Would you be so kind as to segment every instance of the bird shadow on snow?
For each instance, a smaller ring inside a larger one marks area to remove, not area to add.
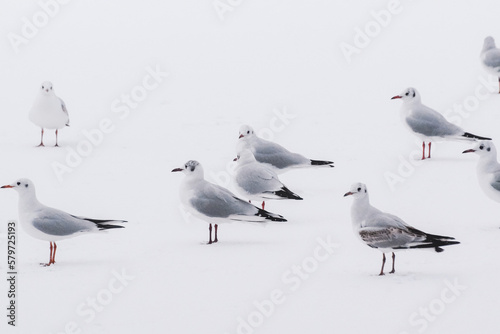
[[[256,246],[266,245],[270,245],[274,244],[270,241],[265,241],[257,240],[253,241],[245,240],[235,240],[231,241],[219,241],[216,243],[209,244],[208,242],[199,242],[198,245],[216,247],[230,246],[233,247],[233,246],[244,247],[255,245]]]
[[[91,258],[93,259],[83,260],[85,259],[79,260],[79,259],[68,261],[56,261],[56,264],[46,266],[41,262],[36,263],[36,262],[27,263],[23,264],[23,272],[34,272],[40,270],[44,270],[52,272],[56,271],[61,270],[80,268],[84,267],[105,268],[119,267],[124,265],[125,261],[121,260],[117,261],[110,261],[110,259],[99,259]]]

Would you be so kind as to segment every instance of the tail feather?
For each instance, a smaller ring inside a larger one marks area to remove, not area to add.
[[[99,229],[100,230],[104,230],[118,228],[124,228],[124,226],[117,225],[103,224],[99,224],[97,225]]]
[[[311,165],[316,166],[320,166],[327,165],[331,167],[335,167],[333,165],[334,162],[330,161],[314,160],[309,160],[311,161]]]
[[[451,245],[460,244],[460,242],[456,241],[437,240],[433,240],[422,244],[410,246],[409,248],[411,249],[415,248],[435,248],[436,253],[437,252],[441,252],[445,250],[440,247],[443,246],[447,246]]]
[[[294,193],[284,186],[281,189],[281,190],[273,192],[276,195],[283,198],[298,200],[304,200],[300,196]]]
[[[262,209],[258,209],[258,213],[255,215],[258,216],[263,217],[268,220],[279,222],[287,222],[287,220],[282,216],[281,215],[272,213]]]
[[[409,226],[410,227],[407,227],[409,231],[418,235],[419,234],[426,237],[425,241],[423,242],[431,242],[443,240],[455,240],[455,238],[453,237],[443,236],[439,235],[435,235],[427,233],[424,232],[413,227]]]
[[[89,221],[93,223],[101,230],[117,228],[124,228],[124,226],[118,225],[114,225],[116,224],[120,224],[128,222],[124,220],[106,220],[94,219],[83,217],[77,216],[73,216],[73,217],[84,220]]]
[[[483,140],[493,140],[490,138],[484,137],[475,135],[467,132],[466,132],[461,136],[463,137],[472,139]]]

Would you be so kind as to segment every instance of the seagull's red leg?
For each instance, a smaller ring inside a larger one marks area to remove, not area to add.
[[[500,93],[500,76],[499,78],[499,95]]]
[[[214,224],[215,230],[215,236],[214,243],[217,242],[218,242],[217,231],[218,233],[218,225],[216,224]]]
[[[212,244],[212,224],[209,224],[209,240],[208,244]]]
[[[52,258],[53,250],[52,242],[50,242],[50,251],[49,262],[47,263],[41,263],[40,265],[46,266],[50,266],[52,262]]]
[[[264,211],[265,205],[265,201],[263,201],[262,204],[262,208]]]
[[[54,243],[54,248],[51,261],[52,264],[55,264],[55,258],[57,246],[55,242]]]
[[[43,141],[44,130],[42,127],[41,132],[41,142],[38,146],[38,147],[43,146],[44,146]]]
[[[383,271],[386,260],[385,253],[383,253],[383,257],[382,266],[379,276],[385,275],[384,274],[384,272]]]
[[[56,142],[55,146],[58,147],[58,129],[56,129],[55,132],[56,138]]]
[[[392,271],[391,269],[390,274],[395,273],[395,254],[396,253],[392,252]]]
[[[425,158],[425,140],[422,145],[423,151],[422,156],[422,160],[426,159]]]
[[[431,158],[431,142],[429,142],[428,147],[428,158]]]

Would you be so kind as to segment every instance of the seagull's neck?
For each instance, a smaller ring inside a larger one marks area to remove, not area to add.
[[[421,101],[418,99],[413,99],[409,101],[405,101],[402,106],[401,109],[402,116],[406,117],[408,116],[417,109],[421,107],[422,105]]]
[[[34,191],[30,192],[26,192],[22,194],[19,194],[19,212],[30,212],[37,209],[38,208],[43,205],[38,201],[38,200]]]
[[[480,156],[477,167],[478,172],[483,172],[481,171],[489,172],[496,171],[500,169],[500,165],[497,161],[497,154],[496,152],[492,152],[489,154]]]
[[[366,217],[372,209],[372,207],[369,201],[369,198],[367,194],[363,197],[354,199],[351,209],[351,212],[352,222],[355,228],[359,228],[362,227],[363,222],[365,221]]]
[[[184,178],[184,184],[189,187],[198,183],[202,181],[206,181],[204,179],[204,175],[202,174],[194,174]]]
[[[251,157],[246,157],[244,158],[239,160],[237,166],[238,168],[241,167],[245,166],[252,163],[256,162],[255,158]]]
[[[259,136],[258,138],[254,133],[253,135],[242,138],[249,144],[254,143],[260,140]]]
[[[41,93],[37,95],[37,96],[34,103],[36,105],[43,105],[41,106],[48,105],[53,105],[57,103],[58,103],[58,99],[52,94],[41,94]]]

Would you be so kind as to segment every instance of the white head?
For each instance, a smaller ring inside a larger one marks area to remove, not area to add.
[[[368,197],[367,188],[365,184],[361,183],[354,183],[351,187],[349,191],[350,192],[345,193],[344,196],[344,197],[348,196],[352,196],[356,199],[361,198]]]
[[[45,95],[50,95],[54,94],[53,86],[51,82],[47,81],[46,81],[42,83],[40,87],[40,92]]]
[[[253,128],[247,125],[243,125],[240,127],[239,134],[239,139],[244,138],[249,138],[253,136],[254,136],[254,132]]]
[[[29,194],[33,194],[35,193],[35,189],[34,185],[32,181],[28,179],[22,178],[9,185],[5,185],[0,188],[11,188],[15,190],[20,194],[18,195]]]
[[[392,99],[402,99],[404,103],[405,102],[420,102],[421,100],[419,92],[414,88],[410,87],[406,89],[399,95],[397,95],[391,98]]]
[[[478,154],[481,158],[483,157],[487,157],[492,158],[496,160],[497,153],[496,150],[495,146],[492,141],[481,141],[477,143],[477,144],[474,148],[466,150],[462,153],[474,153]]]
[[[184,166],[180,168],[176,168],[171,171],[174,172],[182,172],[188,176],[188,177],[203,178],[204,176],[204,172],[202,167],[200,163],[194,160],[188,160],[190,161],[186,162]]]
[[[245,164],[253,162],[257,161],[256,160],[253,153],[248,149],[242,149],[238,154],[237,158],[238,164],[242,165]]]
[[[495,42],[493,38],[494,37],[489,36],[484,39],[483,48],[482,50],[483,52],[491,49],[496,48]]]

